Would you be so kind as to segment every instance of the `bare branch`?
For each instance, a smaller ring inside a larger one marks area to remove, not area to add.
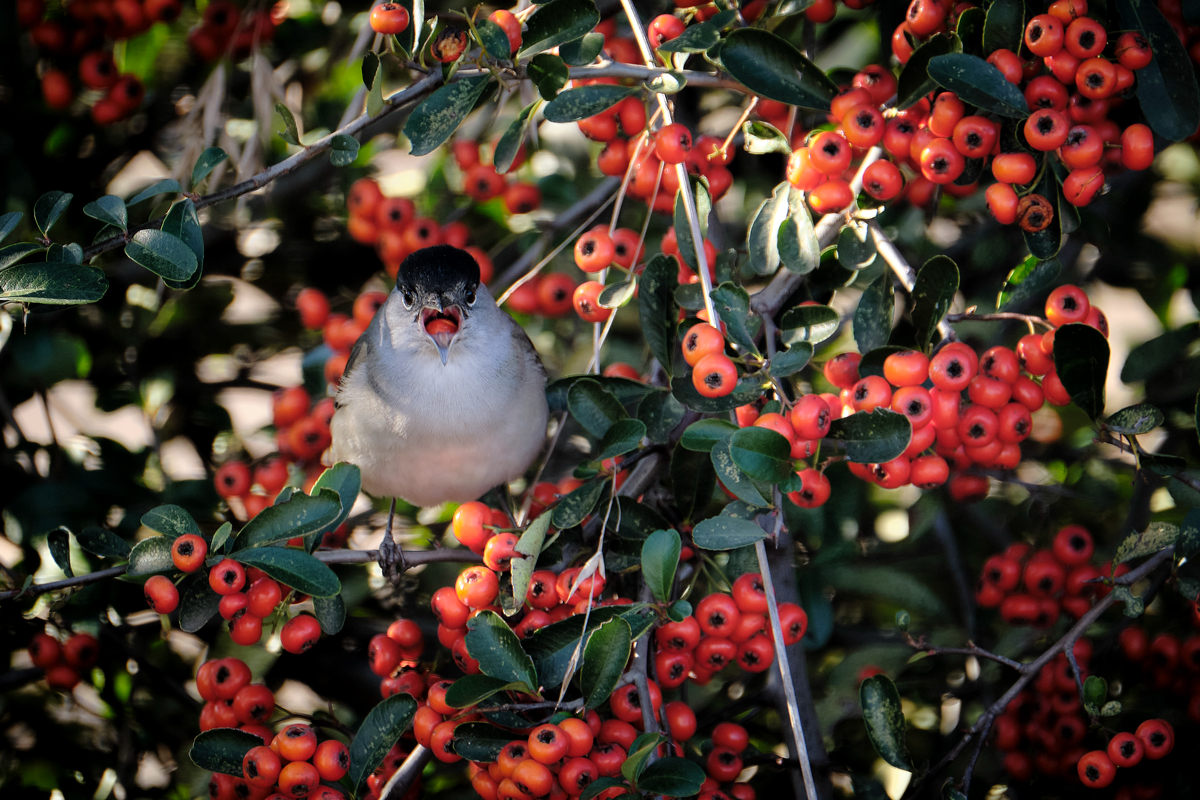
[[[893,243],[883,231],[876,220],[872,220],[867,223],[869,232],[879,254],[889,266],[905,288],[910,297],[915,287],[917,272],[906,260]],[[945,317],[938,322],[937,329],[942,339],[952,341],[956,339],[955,332]]]
[[[424,768],[432,758],[432,751],[418,743],[405,760],[392,775],[379,793],[379,800],[391,800],[404,797],[414,782],[421,774]]]

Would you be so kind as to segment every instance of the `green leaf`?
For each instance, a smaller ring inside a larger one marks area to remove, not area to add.
[[[604,42],[604,34],[592,32],[563,45],[559,48],[560,55],[569,66],[585,66],[591,64],[599,55],[603,48]]]
[[[1083,683],[1083,700],[1085,708],[1089,714],[1098,714],[1100,707],[1104,705],[1107,698],[1107,683],[1104,678],[1097,675],[1090,675]]]
[[[602,438],[611,426],[617,422],[628,418],[628,414],[617,397],[593,379],[584,379],[573,384],[568,392],[568,407],[573,417],[594,437]]]
[[[451,746],[462,757],[472,761],[486,763],[495,761],[505,746],[516,738],[520,738],[510,731],[503,730],[485,722],[470,722],[461,724],[455,728]]]
[[[731,282],[726,282],[713,289],[711,294],[714,308],[726,327],[726,332],[732,341],[754,353],[758,353],[757,347],[748,327],[748,320],[750,308],[748,294],[745,289]]]
[[[928,68],[933,58],[949,54],[962,52],[961,42],[956,35],[944,33],[934,36],[915,50],[903,68],[898,79],[897,100],[897,108],[902,110],[910,107],[937,87],[936,81],[929,76]]]
[[[699,272],[695,246],[690,227],[687,220],[687,209],[682,189],[676,191],[673,221],[679,253],[686,265],[694,271]],[[693,182],[692,186],[701,236],[707,236],[707,223],[711,210],[711,199],[704,183]]]
[[[542,687],[558,689],[566,678],[570,661],[581,638],[589,635],[610,619],[619,616],[629,623],[632,630],[632,639],[636,639],[646,632],[658,618],[653,607],[643,604],[629,606],[611,606],[594,609],[588,617],[588,625],[584,629],[584,614],[576,615],[541,629],[526,637],[523,643],[525,650],[533,660]]]
[[[1147,433],[1161,426],[1165,421],[1165,417],[1162,411],[1150,404],[1143,403],[1127,407],[1116,412],[1110,416],[1104,421],[1103,426],[1114,433],[1126,435],[1139,435]]]
[[[501,137],[496,146],[494,157],[494,165],[497,171],[503,174],[508,172],[511,168],[527,135],[532,117],[541,102],[537,100],[525,107]]]
[[[579,524],[592,510],[604,492],[609,479],[602,477],[598,477],[584,483],[558,502],[552,512],[552,524],[561,531]]]
[[[657,49],[659,53],[699,53],[706,52],[720,43],[720,30],[710,22],[707,21],[687,27],[682,34],[675,38],[660,45]]]
[[[733,434],[739,430],[738,426],[733,423],[723,419],[710,418],[700,420],[690,425],[684,432],[680,441],[681,446],[689,450],[700,452],[709,452],[717,445],[724,445]]]
[[[610,788],[627,786],[624,780],[614,777],[600,777],[590,783],[579,796],[579,800],[590,800]]]
[[[777,270],[781,262],[779,250],[779,235],[780,229],[789,212],[789,197],[792,186],[785,180],[774,188],[771,196],[760,205],[753,218],[749,227],[747,237],[747,247],[749,254],[749,263],[752,270],[759,275],[771,275]]]
[[[567,65],[560,56],[544,53],[534,57],[526,67],[527,74],[533,82],[542,98],[548,101],[553,100],[564,87],[569,78],[569,71]]]
[[[305,536],[323,531],[337,518],[343,508],[338,493],[330,489],[320,489],[315,496],[297,492],[288,502],[267,507],[247,523],[233,543],[232,552],[285,542],[292,538]]]
[[[669,600],[681,551],[681,541],[678,532],[672,529],[655,531],[643,543],[641,558],[644,579],[658,601],[665,602]]]
[[[739,429],[731,435],[728,445],[729,450],[735,464],[747,475],[753,479],[769,483],[778,483],[787,480],[791,473],[790,447],[787,438],[776,432],[766,428],[753,426]]]
[[[986,18],[985,12],[979,8],[969,8],[959,15],[956,33],[963,44],[964,51],[976,55],[982,55],[986,52],[983,48],[983,41]]]
[[[704,771],[700,766],[685,758],[670,756],[662,758],[646,767],[638,778],[638,789],[643,792],[671,797],[685,797],[696,795],[700,790],[706,776]]]
[[[601,84],[572,88],[562,92],[547,104],[543,112],[545,119],[551,122],[560,123],[577,122],[605,111],[637,91],[636,87],[629,87]]]
[[[232,534],[232,524],[227,521],[221,525],[213,536],[209,549],[211,553],[221,552],[226,546]]]
[[[1145,603],[1141,596],[1134,595],[1128,586],[1120,585],[1112,587],[1112,595],[1124,604],[1123,612],[1127,617],[1134,618],[1142,615],[1145,610]]]
[[[341,167],[350,165],[357,159],[360,147],[359,142],[353,137],[346,134],[338,134],[331,139],[330,162],[334,167]]]
[[[930,60],[927,70],[930,77],[946,90],[956,92],[963,102],[1002,116],[1021,118],[1028,116],[1031,111],[1020,88],[1007,80],[999,69],[978,56],[964,53],[951,53],[937,56]]]
[[[221,597],[211,588],[205,571],[199,571],[198,573],[188,576],[180,587],[180,600],[178,610],[178,623],[180,628],[187,633],[195,633],[202,629],[219,611]]]
[[[328,635],[338,634],[344,625],[346,614],[345,603],[339,593],[330,597],[313,596],[314,615],[318,621],[322,631]]]
[[[579,38],[591,32],[601,19],[593,0],[552,0],[538,8],[527,20],[522,37],[523,44],[517,56],[521,58],[548,50]]]
[[[447,141],[474,107],[475,103],[483,93],[491,79],[487,76],[466,79],[440,87],[413,110],[403,128],[403,133],[411,142],[411,154],[415,156],[428,155]]]
[[[647,431],[645,423],[635,419],[624,419],[613,424],[602,438],[600,445],[600,452],[596,460],[604,460],[628,453],[638,448]]]
[[[1099,711],[1100,716],[1106,717],[1119,715],[1122,711],[1123,707],[1121,701],[1113,700],[1104,704]]]
[[[338,462],[323,472],[313,484],[310,495],[316,497],[326,490],[332,491],[338,496],[341,508],[337,515],[318,533],[310,534],[306,544],[309,552],[313,552],[320,544],[320,533],[333,531],[348,519],[361,488],[361,474],[358,466],[344,462]]]
[[[620,617],[616,617],[604,623],[591,634],[584,649],[583,660],[580,672],[580,685],[586,708],[592,709],[606,703],[618,684],[629,659],[632,642],[632,633],[629,623]]]
[[[766,507],[770,505],[769,501],[765,499],[763,494],[750,478],[735,464],[728,443],[723,447],[714,447],[710,454],[711,460],[718,479],[724,486],[738,498],[751,505],[762,507]]]
[[[638,417],[646,426],[646,435],[652,441],[662,443],[667,442],[671,433],[682,420],[686,411],[681,403],[669,392],[663,391],[648,395],[638,407]]]
[[[848,460],[858,463],[881,463],[896,458],[906,449],[911,440],[912,432],[911,424],[905,416],[888,409],[878,408],[868,413],[859,412],[846,417],[833,420],[828,438],[841,442],[844,447]]]
[[[836,250],[838,262],[847,269],[858,271],[872,265],[876,261],[878,254],[875,244],[870,235],[869,229],[865,224],[852,222],[844,226],[839,233]]]
[[[827,340],[836,333],[840,321],[838,313],[831,307],[824,305],[802,305],[790,309],[784,313],[780,323],[783,342],[789,346],[805,342],[815,345]]]
[[[60,527],[47,534],[47,544],[54,561],[67,577],[74,577],[70,559],[70,532],[64,527]]]
[[[258,547],[233,553],[230,557],[243,564],[258,568],[272,577],[304,594],[308,594],[314,597],[331,597],[341,592],[341,584],[337,576],[327,565],[300,549],[277,547]]]
[[[194,202],[189,198],[185,199],[172,205],[165,217],[161,230],[165,233],[178,237],[190,248],[196,259],[196,268],[191,277],[183,281],[163,280],[171,288],[183,290],[194,288],[199,282],[202,276],[205,250],[203,234]]]
[[[23,217],[23,212],[15,211],[0,215],[0,241],[3,241],[16,227],[20,222]]]
[[[59,191],[50,191],[40,196],[34,205],[33,216],[35,224],[44,237],[48,238],[49,232],[53,226],[66,210],[73,198],[72,194]]]
[[[918,343],[923,349],[927,350],[938,325],[949,310],[959,286],[960,277],[958,268],[954,261],[945,256],[935,256],[927,261],[918,271],[912,294],[912,305],[911,315]]]
[[[900,697],[892,681],[884,675],[878,675],[865,679],[860,686],[860,701],[869,738],[877,753],[892,766],[911,772],[913,771],[905,741],[905,722],[901,707]]]
[[[677,346],[676,339],[678,308],[673,297],[677,286],[678,269],[673,258],[658,253],[648,261],[641,277],[637,300],[642,333],[651,351],[670,379]]]
[[[837,92],[836,84],[789,42],[774,34],[762,29],[742,28],[729,33],[720,50],[720,59],[726,71],[736,80],[750,89],[756,94],[783,103],[817,111],[828,112],[830,102]]]
[[[213,169],[228,158],[228,154],[219,147],[209,147],[200,154],[194,165],[189,186],[194,189],[211,173]]]
[[[1054,336],[1054,359],[1057,373],[1063,385],[1075,403],[1095,421],[1103,415],[1105,396],[1105,384],[1110,354],[1107,339],[1097,330],[1081,322],[1060,327]]]
[[[788,193],[788,214],[781,223],[777,239],[779,256],[784,266],[791,272],[798,274],[807,274],[820,266],[821,246],[816,235],[811,216],[802,192],[793,188]]]
[[[62,262],[37,262],[16,265],[0,271],[0,301],[6,301],[55,305],[69,305],[95,302],[103,296],[108,286],[108,281],[99,269]]]
[[[732,393],[723,397],[707,398],[698,393],[692,381],[692,372],[690,369],[685,376],[677,376],[672,379],[672,394],[684,405],[700,413],[719,413],[729,411],[758,399],[762,392],[764,382],[759,378],[748,376],[741,378]]]
[[[1171,141],[1179,141],[1191,135],[1200,123],[1200,94],[1193,66],[1184,48],[1171,25],[1154,3],[1147,0],[1116,0],[1116,9],[1119,13],[1121,30],[1139,30],[1149,43],[1153,54],[1151,62],[1137,72],[1137,95],[1143,114],[1156,134]]]
[[[277,133],[286,143],[296,146],[303,146],[300,140],[298,128],[292,111],[282,102],[276,102],[275,111],[281,116],[286,129]],[[380,69],[378,57],[373,53],[368,53],[364,61],[364,74],[367,68],[367,62],[373,58],[377,70]],[[371,100],[376,93],[368,84],[368,113],[375,115],[378,111],[372,112],[370,108]],[[383,100],[380,95],[379,101]]]
[[[697,524],[693,531],[693,541],[696,546],[706,550],[731,550],[753,544],[766,538],[767,532],[757,523],[751,520],[726,516],[717,516],[705,520]]]
[[[1130,534],[1117,549],[1112,561],[1114,567],[1127,561],[1153,554],[1175,543],[1180,534],[1180,528],[1172,523],[1153,521],[1148,524],[1145,530]]]
[[[474,24],[480,44],[487,54],[498,60],[509,60],[511,57],[510,42],[503,28],[490,20],[483,20]]]
[[[160,230],[147,229],[136,232],[125,248],[125,254],[132,260],[153,273],[168,280],[177,281],[185,281],[197,271],[198,263],[195,254],[189,246],[176,236]]]
[[[984,52],[990,53],[1000,49],[1008,49],[1016,54],[1021,48],[1025,26],[1024,15],[1024,3],[1020,0],[993,0],[986,13],[983,46]]]
[[[516,611],[524,602],[537,561],[543,547],[552,519],[552,512],[548,510],[528,525],[515,546],[516,552],[523,557],[513,559],[511,563],[511,574],[513,603],[512,614]]]
[[[1055,283],[1061,271],[1061,262],[1056,258],[1043,260],[1031,255],[1009,273],[996,301],[997,310],[1002,311],[1010,309],[1039,294],[1044,290]]]
[[[1133,348],[1126,359],[1121,372],[1121,380],[1126,383],[1143,381],[1157,376],[1175,367],[1186,355],[1185,351],[1200,337],[1200,323],[1193,322],[1180,326]],[[1200,413],[1200,396],[1196,407]]]
[[[666,738],[663,734],[655,733],[646,733],[638,736],[630,747],[627,759],[621,766],[622,775],[628,780],[636,785],[638,778],[646,766],[649,758]]]
[[[466,640],[467,652],[480,663],[480,669],[483,674],[512,683],[523,683],[534,693],[537,688],[537,678],[533,662],[522,649],[520,640],[508,625],[494,612],[484,611],[469,619]]]
[[[115,533],[105,528],[90,526],[83,529],[76,537],[80,547],[86,551],[102,557],[113,558],[127,558],[132,548],[131,544]]]
[[[502,691],[515,690],[526,685],[521,682],[511,682],[481,674],[463,676],[455,680],[452,686],[448,688],[445,694],[445,701],[447,705],[456,708],[468,708]]]
[[[614,309],[624,306],[635,294],[638,285],[633,277],[616,283],[610,284],[603,289],[598,297],[597,301],[600,306],[605,308]]]
[[[860,352],[865,353],[886,344],[890,337],[895,306],[894,291],[891,272],[886,270],[864,290],[856,309],[853,321],[853,334]]]
[[[751,154],[759,155],[771,153],[791,154],[792,150],[789,140],[780,131],[773,126],[760,120],[748,120],[743,124],[744,149]]]
[[[813,352],[813,345],[804,341],[785,350],[778,352],[769,361],[767,367],[770,374],[777,378],[788,377],[802,370],[810,362]]]
[[[373,708],[363,721],[350,746],[350,767],[348,776],[355,791],[381,763],[391,748],[409,727],[417,709],[417,702],[408,694],[396,694],[385,699]]]
[[[194,739],[189,755],[194,764],[203,770],[242,777],[243,773],[242,763],[247,752],[254,747],[262,745],[262,740],[258,735],[234,728],[217,728],[202,732]]]
[[[825,568],[821,574],[822,582],[833,589],[881,599],[910,611],[934,618],[944,617],[948,612],[934,590],[921,578],[893,567],[852,565]]]
[[[0,249],[0,271],[22,260],[30,254],[47,250],[44,246],[36,242],[18,242]]]
[[[85,205],[83,209],[83,213],[108,225],[116,227],[123,231],[127,229],[127,210],[124,201],[115,195],[105,195]]]
[[[134,577],[145,576],[174,571],[175,569],[171,555],[171,538],[163,536],[153,536],[137,542],[131,550],[126,574]]]
[[[135,205],[147,199],[162,194],[173,193],[181,193],[183,190],[182,186],[174,179],[162,179],[138,193],[131,199],[127,202],[127,206]]]
[[[141,519],[141,524],[149,529],[165,535],[172,540],[187,534],[201,535],[201,529],[193,517],[183,507],[168,504],[154,508],[144,514]]]

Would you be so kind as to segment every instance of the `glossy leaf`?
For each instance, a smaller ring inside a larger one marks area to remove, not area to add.
[[[687,218],[687,205],[684,201],[682,188],[676,192],[673,214],[673,221],[679,254],[687,266],[698,273],[696,247]],[[705,184],[693,181],[692,185],[696,210],[701,236],[707,236],[707,224],[711,209],[711,199]]]
[[[135,205],[149,198],[163,194],[170,194],[181,193],[183,190],[182,186],[174,179],[162,179],[139,192],[127,202],[127,206]]]
[[[1200,124],[1200,94],[1193,66],[1174,29],[1154,3],[1149,0],[1115,0],[1115,7],[1120,16],[1120,29],[1140,31],[1149,43],[1154,57],[1147,66],[1137,71],[1137,96],[1143,113],[1154,132],[1167,140],[1178,141],[1190,136]]]
[[[1153,521],[1148,524],[1144,531],[1131,533],[1118,547],[1112,561],[1114,566],[1136,558],[1144,557],[1157,552],[1175,543],[1180,534],[1180,527],[1167,522]]]
[[[638,789],[643,792],[670,797],[688,797],[698,793],[706,777],[704,770],[697,764],[685,758],[668,756],[648,765],[638,777]]]
[[[815,270],[820,264],[821,248],[803,192],[792,188],[788,194],[788,213],[780,225],[777,238],[777,245],[780,259],[785,267],[791,272],[803,275]]]
[[[178,614],[179,627],[185,632],[194,633],[202,629],[207,622],[218,614],[221,597],[212,589],[204,570],[188,577],[181,586]]]
[[[958,290],[960,277],[957,265],[947,256],[935,256],[927,261],[918,271],[912,294],[912,305],[911,316],[916,333],[917,342],[923,349],[927,349],[939,324],[948,311]]]
[[[493,21],[485,19],[475,23],[475,27],[479,42],[483,49],[492,57],[499,60],[507,60],[511,58],[511,43],[503,28]]]
[[[0,271],[17,263],[32,254],[46,250],[45,246],[37,242],[17,242],[0,249]]]
[[[637,288],[636,279],[631,278],[610,284],[603,289],[597,299],[598,304],[604,308],[614,309],[624,306],[633,298]]]
[[[639,604],[631,606],[611,606],[594,609],[589,615],[586,631],[584,627],[584,614],[576,615],[541,629],[526,637],[523,642],[524,649],[534,661],[542,689],[556,691],[566,678],[571,659],[581,637],[593,632],[610,619],[619,616],[629,623],[632,630],[631,638],[635,640],[647,631],[657,619],[657,612],[649,605]]]
[[[70,559],[70,532],[64,527],[60,527],[47,534],[47,546],[55,563],[67,577],[74,577]]]
[[[294,537],[301,537],[323,531],[341,512],[341,501],[336,491],[324,489],[313,495],[298,493],[285,503],[267,507],[247,523],[233,543],[232,552],[285,542]]]
[[[1025,10],[1023,0],[994,0],[987,9],[983,37],[983,52],[990,53],[1000,49],[1007,49],[1015,53],[1021,49],[1025,24],[1024,14]]]
[[[285,129],[277,133],[286,143],[296,146],[301,146],[299,131],[292,111],[282,102],[276,102],[275,109],[284,122]],[[375,67],[374,83],[379,86],[382,82],[378,80],[381,68],[378,57],[373,53],[368,53],[363,62],[364,76],[368,68],[368,64],[373,62]],[[370,107],[372,96],[377,93],[372,90],[372,84],[366,84],[369,91],[368,98],[368,113],[377,114],[378,110],[372,112]]]
[[[731,340],[754,353],[759,352],[748,326],[748,320],[750,309],[749,296],[745,289],[731,282],[725,282],[713,289],[711,294],[713,306],[726,328],[726,333]]]
[[[428,155],[447,141],[474,107],[476,102],[487,87],[491,77],[474,77],[441,86],[413,110],[403,128],[404,135],[411,141],[411,154],[415,156]]]
[[[648,395],[638,407],[638,417],[646,426],[646,435],[654,442],[666,442],[672,432],[682,420],[686,411],[682,404],[669,392],[664,391]]]
[[[876,675],[863,681],[860,687],[860,700],[868,735],[875,750],[886,761],[893,766],[909,772],[913,771],[905,740],[906,728],[899,694],[891,680],[885,675]]]
[[[751,505],[765,507],[769,505],[769,501],[754,483],[734,462],[728,442],[724,447],[714,447],[710,454],[711,460],[718,479],[722,485],[738,498]]]
[[[787,480],[791,472],[790,445],[785,437],[770,429],[752,426],[740,429],[732,434],[729,440],[728,447],[734,462],[743,472],[753,479],[769,483],[777,483]]]
[[[606,703],[618,684],[629,660],[632,643],[632,633],[629,623],[620,617],[615,617],[599,626],[590,636],[584,649],[583,660],[580,672],[580,685],[586,708],[593,709]]]
[[[316,533],[309,534],[305,544],[309,552],[313,552],[320,544],[320,533],[334,531],[349,518],[353,506],[361,490],[361,474],[358,466],[344,462],[338,462],[324,471],[314,483],[309,494],[316,497],[324,490],[331,490],[338,496],[341,507],[336,516],[326,524],[323,530]]]
[[[964,52],[983,57],[986,53],[983,47],[983,40],[986,21],[986,15],[982,8],[969,8],[959,15],[955,31],[962,43]]]
[[[345,603],[340,594],[329,597],[313,597],[314,615],[324,633],[328,635],[333,635],[339,633],[344,625],[346,617],[346,610]]]
[[[895,306],[894,289],[891,272],[886,270],[863,291],[854,315],[853,326],[853,333],[860,352],[864,353],[886,344],[890,337]]]
[[[83,206],[83,213],[106,224],[118,228],[123,231],[127,229],[128,219],[126,205],[122,199],[114,195],[105,195]]]
[[[193,517],[184,509],[177,505],[166,504],[152,509],[144,514],[141,519],[141,524],[149,529],[165,535],[172,540],[187,534],[201,535],[201,529]]]
[[[245,565],[256,567],[282,583],[292,587],[301,593],[319,597],[330,597],[341,592],[340,580],[330,567],[302,550],[282,547],[257,547],[232,553],[231,558]]]
[[[726,71],[736,80],[752,90],[755,94],[783,103],[817,111],[828,112],[831,101],[837,92],[836,84],[789,42],[774,34],[762,29],[742,28],[729,33],[720,50],[720,59]]]
[[[515,547],[516,551],[521,556],[512,558],[510,571],[512,584],[512,610],[504,609],[508,613],[514,613],[524,603],[532,576],[549,530],[553,514],[547,510],[530,523],[520,537]]]
[[[665,602],[669,600],[681,551],[681,542],[679,534],[673,529],[655,531],[643,543],[641,558],[643,578],[659,602]]]
[[[997,310],[1004,311],[1018,306],[1041,293],[1056,282],[1061,271],[1061,262],[1055,257],[1043,260],[1031,255],[1008,274],[996,302]]]
[[[396,694],[383,700],[369,712],[356,733],[350,746],[350,768],[348,774],[351,786],[356,790],[382,762],[391,748],[408,729],[417,710],[417,702],[408,694]]]
[[[771,153],[791,154],[792,148],[789,141],[777,128],[761,120],[748,120],[743,124],[744,149],[751,154],[760,155]]]
[[[769,361],[767,367],[770,374],[777,378],[788,377],[802,370],[809,362],[813,354],[813,347],[810,343],[802,342],[778,352]]]
[[[482,674],[475,674],[461,677],[455,680],[445,693],[445,704],[455,708],[468,708],[502,691],[513,690],[523,687],[524,683],[514,683]]]
[[[200,154],[194,165],[189,185],[194,190],[212,171],[215,167],[228,159],[228,154],[222,149],[218,147],[209,147]]]
[[[1126,435],[1139,435],[1147,433],[1161,426],[1165,421],[1165,417],[1162,411],[1150,404],[1143,403],[1124,408],[1109,416],[1104,422],[1104,427],[1115,433]]]
[[[522,36],[523,44],[517,56],[521,58],[545,51],[579,38],[592,31],[599,22],[600,16],[593,0],[552,0],[544,5],[539,5],[534,13],[527,18]]]
[[[888,409],[879,408],[869,413],[859,412],[843,418],[834,419],[828,437],[842,443],[848,460],[858,463],[882,463],[897,457],[907,448],[912,436],[911,422],[904,416]]]
[[[838,313],[831,307],[823,305],[804,305],[792,308],[785,312],[780,322],[783,342],[789,346],[804,342],[815,345],[827,340],[836,333],[840,320]]]
[[[1094,420],[1099,419],[1103,413],[1105,398],[1105,385],[1110,353],[1107,341],[1099,331],[1085,324],[1075,323],[1060,327],[1054,336],[1054,359],[1057,373],[1073,402]]]
[[[24,215],[23,212],[16,211],[0,214],[0,243],[17,227]]]
[[[555,527],[564,530],[579,524],[592,510],[604,492],[608,482],[607,478],[602,477],[593,479],[584,483],[558,502],[552,513],[552,522]]]
[[[0,301],[7,301],[56,305],[70,305],[94,302],[102,298],[109,284],[102,271],[95,268],[60,262],[35,262],[15,265],[0,271]]]
[[[675,502],[684,518],[689,518],[702,512],[711,500],[716,484],[715,472],[711,462],[711,456],[706,452],[694,452],[681,447],[676,447],[671,457],[670,467],[672,488]]]
[[[645,733],[638,736],[631,745],[626,760],[621,766],[622,775],[632,783],[636,784],[640,775],[648,764],[650,756],[655,753],[657,749],[667,738],[661,733]]]
[[[718,413],[732,410],[738,407],[757,400],[761,393],[763,381],[759,378],[742,377],[732,393],[723,397],[707,398],[699,394],[692,381],[692,374],[690,370],[686,375],[675,377],[672,381],[672,393],[684,405],[700,413]]]
[[[567,83],[569,76],[568,66],[560,56],[544,53],[534,57],[526,67],[526,72],[537,88],[541,97],[548,101],[554,99]]]
[[[961,43],[956,35],[944,33],[932,37],[913,52],[902,70],[898,79],[897,100],[897,108],[902,110],[910,107],[937,87],[936,81],[929,76],[928,67],[933,58],[949,54],[962,52]]]
[[[59,191],[50,191],[40,196],[35,203],[33,211],[33,217],[35,224],[44,237],[48,237],[50,230],[66,210],[73,198],[72,194]]]
[[[559,49],[560,56],[569,66],[584,66],[593,63],[602,50],[604,43],[604,35],[596,32],[592,32],[563,45]]]
[[[721,515],[704,520],[696,525],[693,531],[693,541],[697,547],[708,550],[731,550],[753,544],[766,538],[767,532],[757,523],[751,520]]]
[[[568,407],[573,417],[592,435],[597,438],[602,438],[611,426],[617,422],[628,418],[628,414],[618,399],[594,380],[586,379],[574,383],[568,393]]]
[[[133,546],[123,538],[108,529],[89,525],[77,534],[76,538],[81,548],[88,552],[102,557],[113,558],[127,558]]]
[[[774,188],[770,197],[763,201],[756,212],[749,227],[747,237],[747,247],[749,254],[749,263],[752,270],[759,275],[771,275],[777,270],[781,262],[779,251],[779,231],[789,212],[789,196],[791,188],[789,183],[784,181]]]
[[[673,296],[677,287],[678,268],[673,258],[659,254],[649,260],[641,277],[637,300],[642,333],[652,353],[664,370],[669,380],[672,374],[677,345],[676,337],[678,309]]]
[[[952,53],[931,58],[927,69],[930,77],[946,90],[956,92],[963,102],[993,113],[1019,119],[1028,116],[1030,111],[1024,95],[1018,86],[1009,82],[998,68],[978,56],[964,53]]]
[[[703,53],[720,43],[720,30],[710,22],[706,21],[689,26],[678,37],[664,43],[657,48],[659,52],[680,53]]]
[[[234,728],[217,728],[202,732],[194,739],[189,755],[194,764],[203,770],[242,777],[243,771],[243,759],[249,750],[264,743],[258,735]]]
[[[342,167],[350,165],[357,159],[360,147],[359,142],[353,137],[346,134],[338,134],[332,138],[330,148],[330,163],[336,167]]]
[[[132,260],[153,273],[167,280],[178,281],[186,281],[197,271],[198,264],[195,254],[190,247],[178,237],[160,230],[147,229],[136,232],[125,248],[125,254]]]
[[[226,547],[232,535],[232,524],[227,521],[221,525],[213,536],[210,545],[210,553],[222,552]]]
[[[126,574],[134,577],[145,576],[174,571],[174,566],[171,555],[171,538],[163,536],[154,536],[142,540],[135,544],[130,553]]]
[[[838,262],[847,269],[854,270],[860,270],[872,265],[878,257],[878,252],[867,226],[861,223],[851,223],[844,226],[839,233],[836,250]]]
[[[172,205],[165,216],[161,231],[177,237],[190,248],[196,259],[196,269],[188,279],[181,281],[163,279],[170,288],[185,290],[193,288],[199,283],[202,276],[205,250],[203,234],[194,202],[189,197]]]
[[[613,424],[601,439],[600,450],[596,460],[605,460],[634,451],[638,448],[646,434],[646,426],[644,422],[634,419],[624,419]]]
[[[716,445],[725,443],[733,434],[739,430],[738,426],[727,420],[715,418],[701,419],[691,424],[684,432],[680,442],[681,446],[689,450],[700,452],[710,452]]]
[[[555,98],[547,104],[543,112],[545,119],[551,122],[560,123],[576,122],[607,110],[614,105],[637,91],[636,87],[628,87],[602,84],[572,88],[559,93]]]
[[[455,729],[451,747],[463,758],[480,763],[494,762],[506,745],[514,739],[514,734],[510,731],[503,730],[485,722],[469,722],[458,725]]]

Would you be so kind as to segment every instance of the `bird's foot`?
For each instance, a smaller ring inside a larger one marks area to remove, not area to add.
[[[394,585],[398,584],[400,576],[407,568],[403,551],[396,543],[393,536],[393,526],[395,507],[395,500],[393,499],[391,505],[385,531],[378,550],[378,562],[385,579]]]

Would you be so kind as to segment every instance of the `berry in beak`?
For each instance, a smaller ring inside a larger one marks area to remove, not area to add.
[[[437,348],[443,365],[447,364],[449,348],[460,328],[462,316],[461,311],[455,304],[443,309],[426,307],[421,310],[421,322],[426,332]]]

